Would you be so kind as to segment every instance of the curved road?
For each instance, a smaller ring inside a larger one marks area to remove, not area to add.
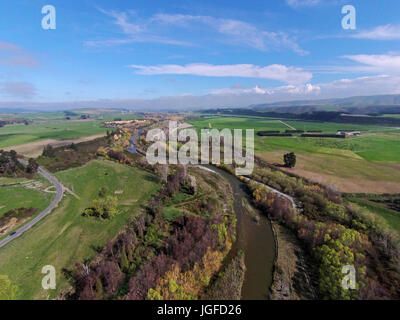
[[[9,236],[0,242],[0,247],[1,247],[18,237],[23,233],[28,230],[39,221],[51,212],[58,204],[62,199],[63,193],[65,188],[57,179],[46,171],[39,167],[37,172],[48,180],[55,186],[56,190],[56,196],[48,207],[33,219],[23,226],[15,231],[15,233]],[[27,162],[23,160],[18,160],[26,166]]]

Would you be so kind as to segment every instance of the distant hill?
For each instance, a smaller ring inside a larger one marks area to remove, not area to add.
[[[17,108],[0,108],[0,114],[12,114],[29,113],[39,113],[43,111],[27,109]]]
[[[251,105],[249,108],[257,111],[270,111],[284,113],[294,113],[298,114],[303,113],[310,113],[316,111],[337,111],[346,112],[354,114],[369,114],[376,113],[380,114],[387,113],[400,113],[400,95],[381,95],[377,96],[360,96],[336,99],[310,100],[301,100],[281,102],[266,104]]]

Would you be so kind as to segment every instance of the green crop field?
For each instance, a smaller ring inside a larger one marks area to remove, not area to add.
[[[54,120],[52,121],[36,122],[29,125],[20,124],[14,125],[7,125],[4,127],[0,128],[0,148],[28,143],[46,139],[72,139],[87,136],[103,133],[107,131],[107,128],[102,127],[103,121],[76,121],[72,120],[58,121]]]
[[[326,138],[303,138],[296,134],[291,137],[265,137],[255,136],[255,151],[257,156],[271,163],[283,164],[283,154],[289,152],[295,152],[297,156],[297,165],[291,171],[299,175],[324,184],[334,185],[344,192],[389,193],[400,192],[400,130],[395,128],[319,122],[309,122],[266,119],[251,117],[226,117],[214,116],[189,121],[199,130],[206,128],[254,129],[258,131],[279,130],[283,132],[291,127],[301,130],[320,130],[324,133],[334,133],[338,130],[355,130],[363,132],[361,136],[346,139]]]
[[[210,123],[212,128],[221,129],[227,128],[236,129],[253,129],[257,132],[258,131],[279,130],[283,132],[291,129],[290,126],[298,130],[321,130],[325,133],[335,133],[339,130],[375,131],[393,131],[393,128],[366,125],[346,124],[322,122],[310,121],[303,121],[280,119],[282,120],[276,119],[256,117],[241,117],[237,116],[233,117],[227,116],[211,116],[188,121],[191,123],[198,129],[206,129],[210,128]]]
[[[84,166],[57,173],[57,178],[77,196],[67,194],[61,204],[51,214],[20,237],[0,249],[0,274],[6,274],[19,288],[17,299],[42,299],[53,298],[68,287],[68,282],[64,273],[65,269],[71,270],[76,262],[81,262],[96,255],[96,248],[104,246],[108,240],[117,235],[126,225],[129,220],[138,214],[146,200],[157,191],[160,185],[157,178],[153,175],[145,171],[125,166],[113,162],[97,160],[91,162]],[[93,199],[98,198],[98,193],[101,187],[106,187],[108,195],[115,195],[119,200],[118,214],[110,220],[102,220],[92,217],[82,217],[82,211],[90,204]],[[41,287],[41,268],[46,265],[52,265],[56,268],[57,276],[57,290],[44,291]]]
[[[321,138],[303,138],[298,135],[291,137],[262,137],[256,136],[255,147],[256,152],[267,152],[281,150],[292,151],[307,155],[320,152],[325,153],[351,154],[353,152],[357,156],[369,161],[385,161],[400,162],[400,130],[395,130],[392,128],[346,124],[315,122],[268,120],[257,118],[217,117],[189,121],[198,129],[210,128],[215,128],[220,130],[225,128],[236,129],[253,129],[256,131],[280,130],[281,132],[290,129],[288,126],[301,130],[320,130],[324,133],[335,133],[339,130],[347,130],[352,129],[364,132],[362,136],[349,139]],[[350,151],[352,152],[344,152],[339,150]]]

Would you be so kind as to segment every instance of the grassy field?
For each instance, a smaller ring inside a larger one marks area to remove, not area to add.
[[[332,149],[339,150],[344,150],[338,152],[344,154],[349,154],[353,153],[368,161],[386,161],[400,162],[400,130],[394,130],[390,128],[371,126],[344,124],[313,122],[267,120],[256,118],[220,117],[190,121],[197,129],[210,128],[222,129],[226,128],[237,129],[254,129],[257,131],[279,130],[283,132],[291,127],[301,130],[321,130],[325,133],[335,133],[339,130],[348,130],[352,129],[364,132],[362,136],[349,139],[319,138],[302,138],[296,135],[292,137],[256,137],[255,147],[257,152],[267,152],[281,150],[289,150],[307,155],[320,152],[327,153],[337,153]]]
[[[357,130],[362,132],[361,136],[348,139],[322,138],[303,138],[298,135],[291,137],[255,137],[255,151],[257,156],[271,163],[283,164],[283,154],[294,151],[297,156],[297,163],[295,168],[289,171],[317,182],[337,187],[343,192],[388,193],[400,192],[400,130],[391,128],[359,125],[315,122],[285,121],[248,117],[212,117],[189,121],[198,129],[209,128],[253,129],[257,131],[278,130],[282,132],[291,127],[301,130],[321,130],[325,133],[334,133],[338,130]]]
[[[0,186],[4,186],[11,185],[18,183],[29,181],[29,179],[25,178],[20,178],[4,177],[0,177]]]
[[[387,223],[390,227],[400,234],[400,213],[385,207],[384,206],[374,202],[367,199],[360,199],[352,198],[346,201],[351,202],[352,202],[382,217]]]
[[[20,208],[38,208],[39,212],[46,208],[49,204],[54,196],[54,194],[50,193],[44,192],[42,186],[39,190],[33,189],[29,189],[23,186],[15,185],[17,186],[6,186],[0,187],[0,217],[6,212],[13,209]]]
[[[0,249],[0,274],[7,274],[12,281],[19,287],[18,299],[42,299],[53,298],[68,287],[68,282],[63,272],[63,268],[71,270],[76,262],[81,262],[94,256],[96,248],[104,246],[108,240],[120,232],[129,220],[135,216],[148,198],[158,190],[159,186],[157,178],[151,174],[141,170],[121,165],[114,162],[95,160],[82,167],[60,172],[56,176],[64,185],[72,190],[77,196],[67,195],[57,209],[22,236]],[[119,199],[119,214],[111,220],[101,220],[91,217],[83,217],[80,213],[96,198],[101,187],[106,187],[108,195],[116,195]],[[41,280],[43,276],[41,272],[42,267],[50,264],[56,268],[57,276],[57,290],[44,291],[41,287]],[[124,190],[122,194],[114,192]]]
[[[339,130],[375,131],[384,131],[393,130],[393,128],[389,128],[367,125],[359,125],[335,123],[303,121],[298,121],[282,119],[281,120],[257,117],[231,117],[215,116],[188,121],[191,123],[197,128],[202,129],[210,127],[220,129],[228,128],[241,129],[253,129],[256,131],[280,130],[282,132],[293,127],[299,130],[322,130],[326,133],[335,133]]]
[[[0,128],[0,148],[24,144],[47,139],[71,139],[103,133],[107,131],[107,128],[101,128],[103,121],[90,121],[80,120],[58,121],[54,120],[52,121],[36,122],[29,125],[20,124],[14,125],[10,125]]]
[[[112,120],[115,118],[120,118],[124,120],[128,120],[140,118],[137,115],[116,110],[87,109],[77,109],[75,110],[70,110],[70,113],[66,113],[61,111],[55,112],[35,112],[29,113],[7,114],[0,114],[0,120],[13,119],[22,119],[36,121],[62,120],[66,120],[67,115],[71,119],[79,119],[81,115],[90,115],[90,118],[94,120]]]
[[[395,118],[400,118],[400,114],[385,114],[380,116],[384,117]]]

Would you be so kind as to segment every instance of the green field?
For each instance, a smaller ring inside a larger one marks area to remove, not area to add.
[[[256,155],[270,163],[277,164],[283,164],[283,155],[288,152],[295,152],[297,157],[296,167],[289,171],[316,182],[336,187],[343,192],[370,193],[400,193],[400,130],[393,128],[345,124],[318,122],[284,121],[254,117],[227,117],[213,116],[188,121],[199,130],[210,127],[220,129],[228,128],[233,129],[254,129],[258,131],[279,130],[283,132],[291,127],[301,130],[321,130],[325,133],[334,133],[338,130],[355,130],[363,132],[361,136],[346,139],[324,138],[303,138],[296,134],[291,137],[262,137],[255,135],[255,149]]]
[[[352,129],[364,132],[362,136],[349,139],[321,138],[303,138],[297,135],[290,137],[262,137],[256,136],[255,147],[255,151],[261,153],[282,150],[291,151],[306,155],[311,155],[315,153],[327,153],[349,155],[352,153],[368,161],[400,162],[400,130],[395,130],[391,128],[359,125],[316,122],[285,121],[255,118],[223,117],[214,117],[203,119],[189,121],[198,129],[202,129],[212,127],[220,130],[225,128],[236,129],[254,129],[257,131],[279,130],[283,132],[291,127],[301,130],[321,130],[325,133],[335,133],[339,130],[350,130]]]
[[[380,116],[384,117],[395,118],[400,118],[400,114],[385,114]]]
[[[226,128],[237,129],[253,129],[256,131],[280,130],[282,132],[289,130],[293,127],[298,130],[321,130],[325,133],[335,133],[339,130],[375,131],[393,131],[393,128],[368,125],[345,124],[310,121],[303,121],[280,119],[282,120],[257,117],[241,117],[237,116],[233,117],[223,116],[212,116],[188,121],[193,124],[195,127],[200,129],[209,128],[209,124],[211,124],[212,128],[222,129]]]
[[[61,111],[55,112],[35,112],[29,113],[7,114],[0,114],[0,120],[17,119],[30,120],[34,121],[65,120],[67,116],[71,119],[79,119],[81,115],[90,115],[91,120],[104,120],[109,121],[115,118],[120,118],[124,120],[128,120],[140,118],[137,115],[130,113],[123,112],[118,110],[100,110],[89,109],[83,108],[85,109],[79,109],[71,110],[69,111],[76,114],[67,113]]]
[[[54,193],[47,193],[42,190],[29,189],[25,187],[21,186],[10,186],[4,187],[4,186],[0,188],[0,217],[6,212],[14,209],[21,208],[38,208],[37,214],[38,213],[46,208],[49,204],[54,196]]]
[[[378,215],[384,219],[390,227],[400,234],[400,213],[390,209],[386,208],[383,206],[372,201],[370,201],[366,199],[362,199],[350,198],[347,202],[352,202]]]
[[[36,122],[29,125],[20,124],[14,125],[9,125],[0,128],[0,148],[28,143],[46,139],[72,139],[87,136],[103,133],[107,131],[107,128],[102,127],[103,121],[80,121],[68,120],[63,121],[51,120],[53,121]]]
[[[6,274],[19,288],[18,299],[42,299],[53,298],[68,287],[68,282],[63,272],[63,268],[71,270],[76,262],[81,262],[92,257],[96,254],[96,248],[104,246],[108,240],[117,235],[126,225],[128,221],[139,213],[142,206],[148,198],[158,190],[159,186],[158,179],[153,175],[142,170],[121,165],[114,162],[95,160],[82,167],[56,173],[57,178],[67,187],[71,189],[76,195],[67,195],[57,209],[22,236],[0,249],[0,274]],[[101,187],[106,187],[108,195],[116,195],[119,199],[119,208],[117,216],[110,220],[102,220],[92,217],[84,217],[80,214],[96,198]],[[46,291],[41,288],[41,268],[46,265],[53,265],[57,272],[57,291]],[[123,190],[123,194],[113,194],[118,190]]]
[[[0,119],[16,119],[37,120],[65,120],[66,116],[67,115],[63,112],[45,112],[41,113],[30,113],[10,114],[0,114]],[[78,117],[76,115],[75,117],[71,117],[71,119],[76,118]]]

